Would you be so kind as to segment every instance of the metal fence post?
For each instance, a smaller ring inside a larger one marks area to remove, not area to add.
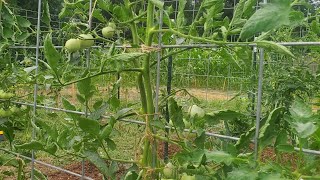
[[[259,51],[260,49],[259,69],[258,82],[258,93],[256,109],[256,128],[254,142],[254,157],[256,161],[258,158],[258,147],[259,135],[260,125],[261,113],[262,95],[263,74],[264,70],[264,49],[260,48]]]
[[[35,124],[36,118],[37,101],[38,89],[37,79],[39,68],[39,55],[40,47],[39,49],[40,43],[40,35],[41,31],[40,27],[41,23],[41,18],[42,0],[38,0],[38,6],[37,23],[36,42],[36,61],[35,78],[34,93],[33,112],[32,123]],[[31,178],[32,180],[34,179],[35,153],[35,152],[32,148],[31,169]],[[36,136],[36,131],[34,126],[32,126],[32,140],[34,140]]]
[[[94,1],[90,0],[89,5],[89,9],[88,13],[89,13],[88,17],[88,21],[89,29],[91,29],[92,25],[92,14],[93,2]],[[83,157],[81,164],[81,180],[85,178],[85,160]],[[90,68],[90,49],[89,47],[86,51],[86,68]],[[88,114],[88,108],[86,105],[85,111],[85,115],[87,118]]]
[[[167,71],[167,94],[169,95],[171,93],[172,79],[172,68],[173,62],[172,56],[169,56],[168,60]],[[168,143],[169,142],[165,142],[164,147],[164,161],[167,162],[169,158],[168,155],[169,148]],[[170,122],[170,118],[169,111],[168,103],[166,103],[166,122],[168,123]],[[169,137],[169,130],[167,127],[166,132],[166,137]]]
[[[157,55],[157,59],[156,78],[156,83],[155,102],[155,120],[159,120],[159,102],[160,84],[160,79],[161,81],[160,74],[160,69],[162,53],[162,33],[159,33],[158,36],[158,47],[159,49]],[[156,168],[157,148],[157,144],[155,140],[152,147],[152,154],[153,158],[152,159],[152,167],[155,168]],[[159,29],[162,29],[163,21],[163,11],[161,8],[160,10],[159,25]],[[164,0],[160,0],[162,1]],[[154,129],[153,131],[155,131]]]

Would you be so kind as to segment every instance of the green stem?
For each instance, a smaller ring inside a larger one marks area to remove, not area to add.
[[[188,89],[180,89],[178,90],[177,90],[173,92],[172,92],[161,100],[159,103],[159,105],[161,105],[167,102],[167,99],[171,97],[171,96],[176,94],[177,93],[182,91],[188,94],[189,96],[193,97],[195,97],[186,90]]]
[[[129,21],[119,22],[119,24],[126,24],[135,23],[133,22],[141,18],[147,14],[147,10],[146,12],[144,12],[137,16],[132,18],[133,19],[127,20]]]
[[[145,0],[139,0],[131,3],[129,3],[129,7],[133,7],[132,6],[144,1]]]
[[[142,72],[142,69],[138,68],[131,68],[129,69],[124,69],[116,71],[116,70],[105,71],[90,75],[91,76],[88,76],[72,81],[66,83],[62,83],[58,85],[52,85],[55,86],[65,86],[73,84],[84,80],[91,79],[91,78],[106,74],[114,73],[129,72]],[[60,80],[59,82],[61,82]]]
[[[100,36],[95,32],[92,33],[94,34],[96,38],[94,39],[98,40],[105,41],[105,42],[114,43],[114,41],[104,38]]]
[[[23,178],[22,174],[23,170],[23,163],[22,159],[18,159],[18,175],[17,180],[22,180]]]
[[[142,165],[145,167],[151,165],[151,160],[150,162],[148,158],[150,154],[149,153],[151,152],[150,147],[150,141],[148,135],[148,133],[152,131],[151,130],[150,121],[151,121],[153,116],[151,114],[155,113],[154,112],[153,97],[151,85],[151,80],[150,75],[151,77],[150,68],[150,59],[151,55],[149,53],[145,58],[143,66],[144,71],[143,72],[144,84],[146,93],[147,107],[146,125],[146,132],[144,148],[143,153]],[[145,42],[147,46],[151,46],[152,44],[152,33],[153,23],[154,17],[153,19],[154,13],[154,6],[152,2],[148,0],[147,13],[147,21],[146,34],[146,38]]]
[[[147,112],[147,105],[146,92],[145,87],[143,83],[143,74],[141,73],[139,74],[137,79],[140,92],[142,107],[142,113],[146,114]]]
[[[178,51],[173,51],[164,56],[160,59],[160,62],[166,59],[171,56],[178,54],[187,50],[192,49],[190,48],[184,48],[186,49],[176,50]],[[151,63],[150,68],[157,64],[157,61],[155,61]]]
[[[137,79],[138,85],[140,92],[141,101],[142,105],[142,110],[143,114],[146,114],[147,112],[147,103],[145,89],[143,81],[143,76],[142,72],[138,75]],[[139,43],[139,39],[137,27],[134,21],[133,20],[130,24],[130,28],[132,35],[133,41],[133,45],[138,45]],[[141,66],[138,59],[135,59],[134,62],[134,66],[137,68]],[[133,18],[134,14],[133,11],[131,9],[131,15]]]
[[[152,33],[171,33],[176,35],[180,37],[183,37],[187,39],[191,39],[202,42],[206,42],[218,45],[222,45],[222,46],[227,44],[231,44],[235,46],[241,46],[251,44],[251,42],[232,42],[218,41],[201,37],[191,36],[193,35],[187,35],[173,29],[162,29],[158,30],[152,30],[151,34]]]
[[[179,144],[179,143],[172,140],[168,137],[164,137],[157,135],[153,135],[153,137],[159,140],[167,142],[171,144],[173,144],[181,147],[182,148],[184,147]]]
[[[194,20],[193,21],[190,27],[188,35],[189,33],[190,35],[192,31],[195,27],[197,20],[198,20],[203,7],[204,2],[203,4],[202,2],[197,13]]]

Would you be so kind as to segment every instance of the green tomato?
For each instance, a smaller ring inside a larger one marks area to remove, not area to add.
[[[13,112],[9,109],[5,111],[5,117],[8,117],[13,115]]]
[[[0,90],[0,99],[9,99],[15,96],[14,95],[13,93],[7,93],[2,90],[1,92]]]
[[[114,22],[110,22],[109,21],[108,26],[114,29],[116,29],[116,24]]]
[[[78,36],[81,37],[80,42],[80,47],[83,49],[88,48],[94,45],[94,39],[93,41],[94,37],[90,34],[82,34]]]
[[[81,49],[81,41],[78,39],[70,39],[65,43],[65,47],[68,51],[68,52],[72,53],[77,51]]]
[[[10,111],[14,114],[20,112],[20,109],[18,107],[14,106],[10,108]]]
[[[164,167],[163,172],[164,177],[169,178],[173,178],[175,176],[175,172],[174,168],[175,168],[171,162],[170,162]]]
[[[115,33],[115,29],[111,28],[113,27],[108,26],[102,29],[102,35],[106,38],[112,38],[113,37]]]
[[[196,180],[195,175],[191,176],[188,175],[184,173],[181,177],[181,180]]]
[[[6,93],[7,100],[8,99],[15,97],[14,96],[14,94],[12,93]]]
[[[6,117],[6,111],[4,109],[0,109],[0,117]]]
[[[199,118],[203,118],[205,114],[205,111],[203,109],[196,105],[194,105],[190,107],[188,111],[189,114],[191,118],[197,117]]]

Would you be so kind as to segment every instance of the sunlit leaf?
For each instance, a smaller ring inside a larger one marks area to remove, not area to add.
[[[293,126],[297,132],[299,137],[304,138],[306,138],[310,136],[315,132],[316,132],[319,127],[313,123],[311,122],[304,123],[296,122],[292,124],[294,125]]]
[[[291,0],[275,0],[269,3],[268,3],[254,13],[249,19],[244,26],[240,35],[240,38],[244,40],[253,37],[255,34],[275,29],[283,25],[288,25],[290,21],[289,22],[289,18],[291,7]]]

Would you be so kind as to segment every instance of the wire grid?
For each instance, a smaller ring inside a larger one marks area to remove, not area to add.
[[[206,57],[196,58],[192,57],[191,50],[187,55],[187,57],[177,57],[174,62],[175,63],[179,61],[188,61],[187,65],[187,72],[180,74],[175,72],[174,77],[180,76],[184,78],[187,76],[187,82],[184,86],[188,87],[192,86],[192,77],[199,77],[205,79],[204,87],[206,88],[206,96],[209,94],[208,89],[211,88],[210,79],[218,78],[227,79],[228,83],[226,90],[234,89],[230,85],[230,79],[234,79],[235,83],[239,83],[239,79],[245,81],[249,81],[247,77],[244,73],[243,79],[236,74],[243,74],[245,71],[231,71],[232,67],[228,66],[229,72],[227,77],[216,75],[210,75],[211,64],[215,62],[221,62],[221,59],[212,59],[210,56]],[[16,102],[22,104],[23,104],[37,108],[43,108],[57,111],[70,112],[70,111],[64,109],[51,107],[35,104],[30,103],[26,103]],[[208,136],[218,137],[219,138],[237,141],[240,138],[206,132]],[[200,74],[191,70],[194,70],[188,67],[196,67],[193,63],[197,63],[202,60],[202,67],[204,67],[204,71]],[[69,171],[50,165],[42,163],[43,165],[50,166],[59,170],[75,175],[84,179],[91,179],[84,176],[83,170],[81,174],[75,174]],[[196,5],[198,1],[192,1],[191,9],[187,9],[186,12],[192,13],[193,18],[196,11]],[[314,154],[320,154],[320,151],[315,151],[303,149],[304,152]],[[144,124],[142,121],[130,120],[124,120],[122,121],[133,123]],[[235,0],[233,2],[233,6],[224,8],[226,10],[233,10],[234,5],[238,2]],[[30,12],[26,11],[26,18],[34,18],[30,14],[35,12]],[[61,29],[61,22],[52,22],[57,24],[56,29]],[[72,112],[73,113],[79,113],[85,115],[88,113],[84,112]],[[162,74],[166,74],[166,71],[161,71],[158,77]],[[43,58],[42,54],[39,54],[37,59]],[[41,161],[37,161],[32,158],[33,162],[41,163]],[[179,0],[175,0],[176,8]],[[37,93],[35,93],[35,103],[36,101]],[[177,13],[177,9],[175,12],[175,18]],[[41,28],[46,28],[45,26],[41,26]],[[176,82],[177,86],[182,84],[180,84]],[[162,65],[160,69],[164,69]],[[299,147],[294,149],[299,150]],[[24,46],[30,46],[25,44]],[[175,48],[179,48],[178,46]]]

